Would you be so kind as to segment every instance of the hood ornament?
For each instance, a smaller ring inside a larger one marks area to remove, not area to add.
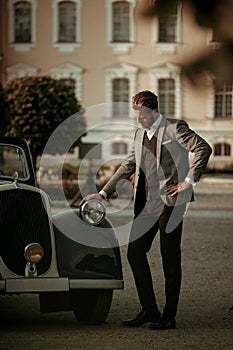
[[[15,187],[18,188],[18,181],[19,175],[17,171],[16,170],[13,174],[14,182]]]

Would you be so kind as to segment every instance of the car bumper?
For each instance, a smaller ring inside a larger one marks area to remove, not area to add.
[[[21,278],[15,279],[13,278],[0,281],[0,292],[2,291],[6,293],[30,293],[51,292],[68,291],[74,289],[124,289],[124,284],[123,280],[114,280],[92,279],[79,279],[57,278],[41,278]]]

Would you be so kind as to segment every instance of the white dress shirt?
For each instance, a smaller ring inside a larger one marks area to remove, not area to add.
[[[151,140],[155,132],[159,126],[161,122],[162,118],[162,116],[160,113],[158,117],[156,120],[152,125],[150,128],[151,129],[146,130],[148,139]]]

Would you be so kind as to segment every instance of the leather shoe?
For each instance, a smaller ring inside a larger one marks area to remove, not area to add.
[[[145,324],[149,322],[157,322],[160,318],[160,316],[152,316],[147,314],[146,311],[142,310],[134,319],[128,320],[122,322],[122,325],[126,327],[137,327],[141,325]]]
[[[152,323],[149,328],[152,330],[164,330],[175,329],[176,327],[176,322],[175,318],[169,319],[171,320],[168,320],[161,318],[161,320],[160,322]]]

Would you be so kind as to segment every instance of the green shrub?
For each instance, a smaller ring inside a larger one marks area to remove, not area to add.
[[[65,140],[76,140],[72,147],[79,145],[80,138],[77,139],[77,135],[82,135],[85,131],[85,120],[81,106],[77,100],[74,93],[74,89],[63,81],[54,79],[48,76],[34,76],[29,77],[18,78],[8,83],[6,87],[6,91],[11,108],[13,113],[7,131],[7,135],[22,137],[26,139],[30,145],[34,164],[35,166],[37,157],[42,154],[45,146],[49,138],[53,132],[62,122],[72,115],[78,112],[75,124],[70,127],[63,130],[60,139],[60,143],[55,149],[50,152],[61,153]]]
[[[11,112],[10,105],[8,101],[8,97],[6,92],[3,88],[1,84],[0,85],[0,125],[0,135],[5,135],[10,122]]]

